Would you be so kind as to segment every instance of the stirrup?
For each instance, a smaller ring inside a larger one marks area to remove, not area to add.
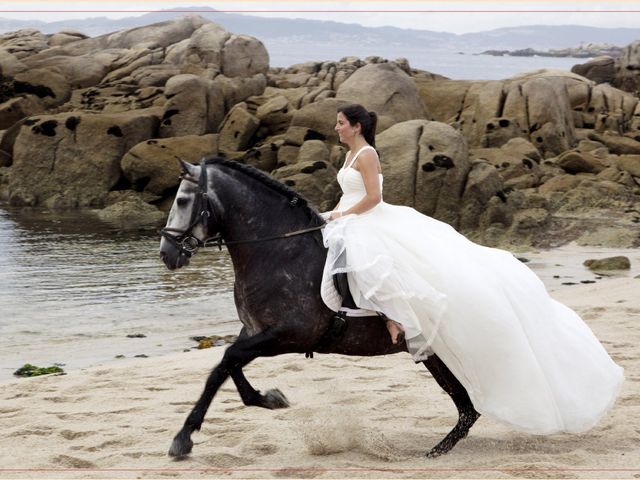
[[[338,312],[332,316],[332,321],[325,334],[329,339],[335,339],[341,336],[344,332],[347,326],[347,320],[346,315],[342,312]]]

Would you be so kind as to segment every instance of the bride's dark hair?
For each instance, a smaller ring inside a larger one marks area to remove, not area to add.
[[[349,123],[354,127],[356,123],[360,123],[361,127],[361,132],[366,142],[370,145],[375,148],[375,135],[377,124],[377,115],[374,111],[369,112],[361,104],[348,104],[337,107],[337,111],[345,116]]]

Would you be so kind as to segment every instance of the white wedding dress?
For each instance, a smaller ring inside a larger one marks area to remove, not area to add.
[[[434,351],[465,387],[477,411],[522,431],[539,434],[548,434],[561,431],[580,432],[592,428],[614,402],[623,381],[623,370],[615,364],[590,329],[574,311],[551,298],[539,278],[509,252],[474,244],[447,224],[424,215],[411,208],[383,203],[360,215],[346,215],[328,223],[322,232],[328,255],[324,273],[325,280],[335,273],[347,272],[350,288],[357,307],[382,312],[404,326],[409,351],[417,361]],[[357,203],[365,194],[363,178],[352,166],[362,148],[337,175],[343,192],[339,208],[342,212]]]

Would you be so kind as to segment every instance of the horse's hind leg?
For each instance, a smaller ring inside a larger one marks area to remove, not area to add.
[[[436,457],[449,451],[462,439],[466,437],[470,429],[480,415],[474,408],[466,390],[463,386],[437,355],[431,355],[427,360],[423,362],[436,381],[452,399],[458,411],[459,417],[457,424],[449,433],[446,437],[427,453],[427,457]]]
[[[254,389],[244,375],[241,366],[231,371],[230,375],[235,384],[244,405],[249,406],[256,406],[269,409],[286,408],[291,405],[283,393],[278,389],[270,389],[263,395],[259,391]],[[238,336],[239,341],[248,338],[245,327],[243,327]]]
[[[259,356],[271,356],[284,353],[276,334],[273,330],[267,330],[254,336],[239,339],[226,350],[222,360],[212,371],[208,378],[203,392],[185,422],[184,426],[175,437],[169,451],[169,456],[178,457],[186,455],[191,451],[193,444],[191,437],[192,432],[200,429],[206,412],[219,388],[234,370],[238,370]]]
[[[268,390],[264,395],[259,391],[254,389],[244,375],[242,368],[236,368],[231,372],[231,376],[237,388],[243,403],[247,406],[256,406],[269,409],[287,408],[291,405],[284,394],[277,388]]]

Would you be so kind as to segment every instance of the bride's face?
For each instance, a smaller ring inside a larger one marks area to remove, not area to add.
[[[338,133],[339,139],[341,143],[349,143],[358,135],[359,131],[356,127],[352,126],[342,112],[337,113],[337,119],[336,123],[335,130]]]

